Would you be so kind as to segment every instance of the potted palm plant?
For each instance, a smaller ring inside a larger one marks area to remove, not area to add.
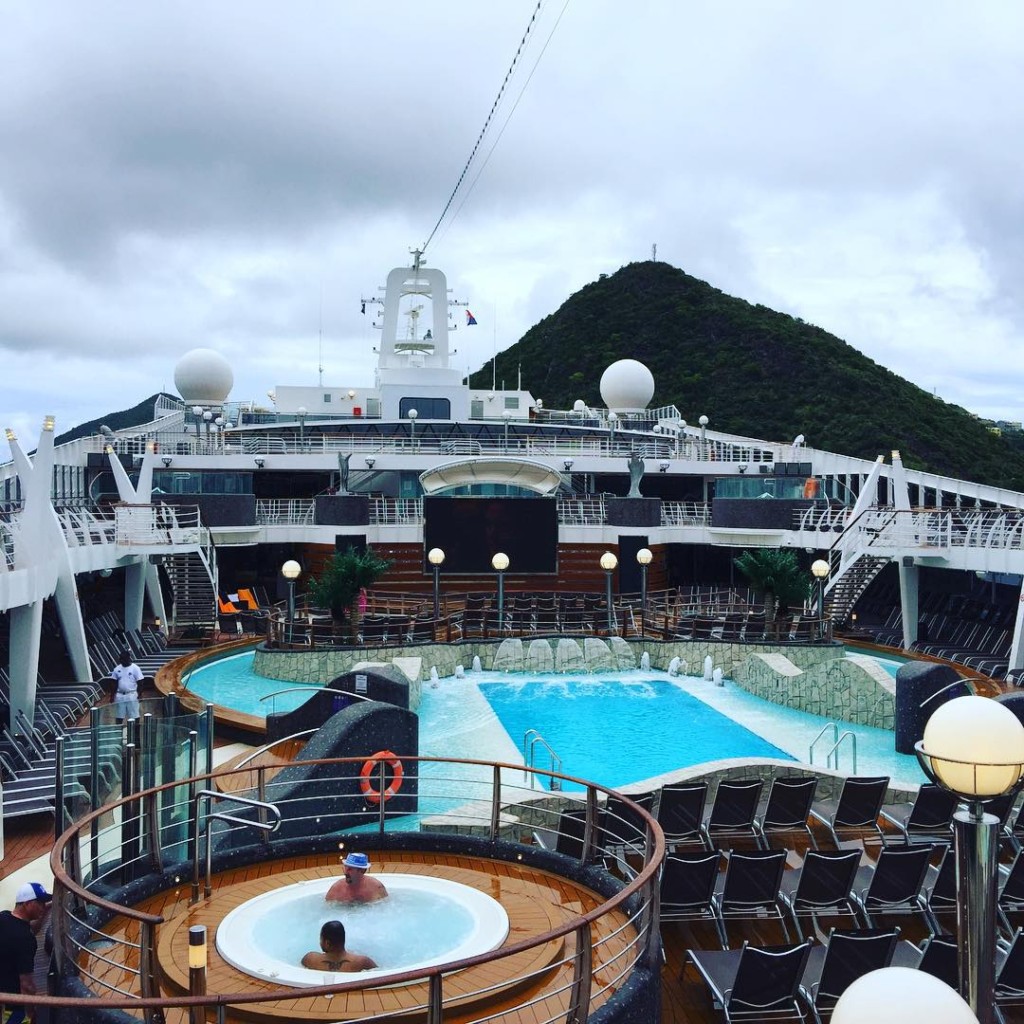
[[[369,547],[359,550],[349,547],[332,555],[320,576],[311,578],[308,588],[309,600],[317,607],[330,610],[335,626],[335,633],[340,632],[347,616],[349,627],[349,640],[354,642],[359,631],[360,609],[358,599],[361,590],[372,586],[389,568],[391,562],[380,557]]]
[[[776,619],[780,609],[803,603],[809,597],[810,577],[800,567],[796,554],[792,550],[769,548],[759,548],[744,552],[734,560],[734,564],[754,591],[762,596],[764,601],[766,630],[772,636],[776,631]]]

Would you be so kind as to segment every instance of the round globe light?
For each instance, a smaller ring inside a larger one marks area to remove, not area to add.
[[[288,560],[282,565],[281,570],[282,574],[286,579],[293,580],[297,579],[301,573],[301,566],[296,560]]]
[[[968,1005],[955,990],[942,981],[927,973],[906,967],[890,967],[866,973],[847,988],[836,1004],[831,1019],[833,1024],[902,1024],[911,1019],[927,1020],[931,1024],[977,1024],[977,1019]]]
[[[645,566],[649,565],[653,559],[653,553],[646,547],[638,550],[636,554],[636,559],[639,564]]]
[[[600,567],[606,571],[612,571],[618,566],[618,560],[616,556],[613,552],[607,551],[600,556]]]
[[[1024,726],[1009,708],[995,700],[978,696],[964,696],[949,701],[938,708],[926,723],[921,749],[932,771],[943,786],[964,797],[982,799],[998,796],[1008,792],[1018,783],[1024,773]]]
[[[500,572],[504,572],[509,567],[509,557],[504,552],[498,552],[492,557],[491,564],[495,571]]]
[[[814,576],[819,579],[824,579],[830,574],[830,566],[828,562],[822,559],[818,559],[813,562],[811,566],[811,571]]]
[[[440,566],[445,561],[445,552],[441,549],[436,547],[429,550],[427,557],[430,564],[436,566]]]

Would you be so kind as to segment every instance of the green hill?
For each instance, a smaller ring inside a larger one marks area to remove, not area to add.
[[[963,409],[943,401],[872,361],[837,337],[794,317],[731,296],[663,262],[634,263],[581,289],[497,358],[496,378],[514,381],[521,364],[523,387],[543,399],[547,408],[570,408],[576,399],[602,407],[598,384],[605,367],[619,358],[637,358],[651,369],[657,386],[652,406],[674,404],[691,424],[705,413],[714,429],[784,442],[804,433],[807,445],[870,459],[898,448],[907,466],[1024,491],[1024,457],[1020,438],[1000,437]],[[491,377],[490,363],[470,378],[475,387],[488,387]]]

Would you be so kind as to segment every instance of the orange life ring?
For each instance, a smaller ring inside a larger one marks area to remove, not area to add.
[[[384,750],[376,753],[365,761],[360,771],[360,789],[367,802],[374,805],[380,805],[382,794],[372,785],[371,777],[375,772],[379,761],[387,761],[393,773],[392,781],[383,792],[383,799],[386,803],[401,788],[404,772],[402,763],[396,754],[388,750]]]
[[[804,499],[814,499],[817,497],[819,490],[819,483],[817,479],[813,477],[808,477],[805,482],[803,490],[803,495]]]

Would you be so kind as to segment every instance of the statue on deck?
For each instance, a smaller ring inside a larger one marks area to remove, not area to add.
[[[627,461],[630,479],[630,487],[627,497],[634,498],[642,497],[639,487],[640,481],[644,474],[645,466],[644,459],[634,451],[630,455]]]

